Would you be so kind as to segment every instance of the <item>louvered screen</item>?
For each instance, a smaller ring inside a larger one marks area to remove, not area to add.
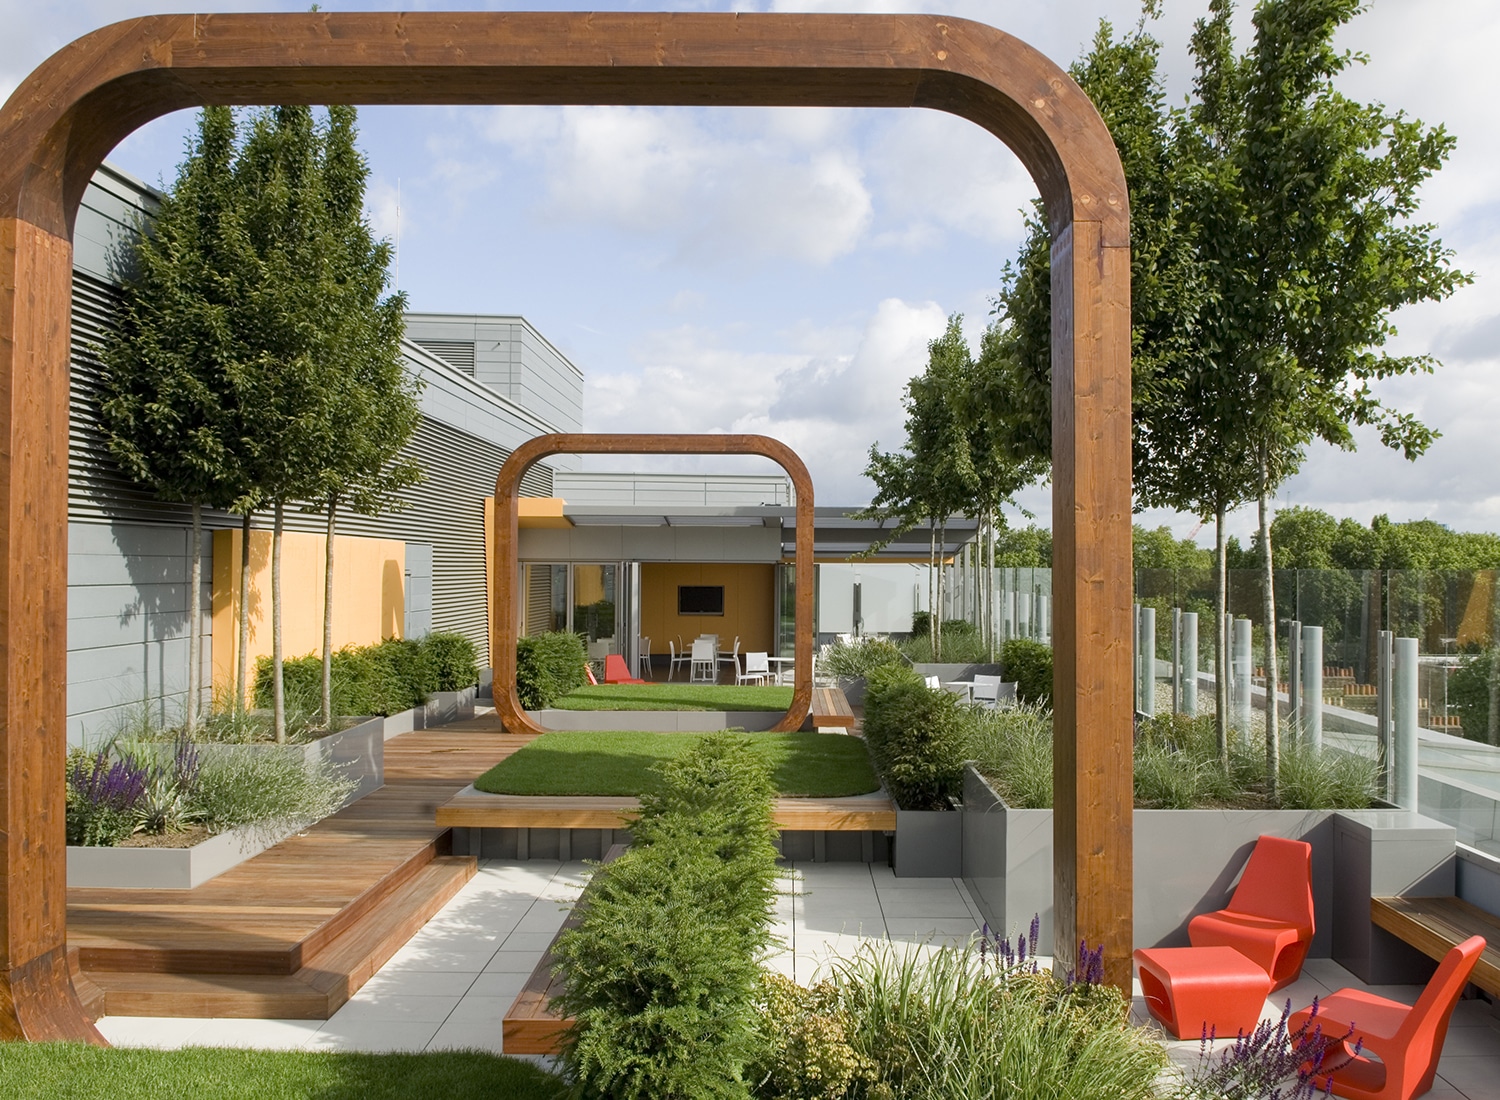
[[[416,339],[414,342],[455,368],[472,377],[475,372],[475,341],[431,339]]]
[[[430,543],[433,547],[432,629],[462,632],[476,643],[482,664],[489,664],[483,501],[494,492],[495,478],[510,450],[424,415],[405,453],[421,462],[427,480],[402,492],[403,508],[376,517],[342,514],[338,527],[339,533]],[[75,271],[73,305],[70,447],[69,519],[74,522],[167,524],[187,527],[187,507],[160,501],[131,483],[118,468],[99,429],[96,397],[100,368],[91,348],[111,325],[120,296],[115,286]],[[538,463],[521,480],[525,495],[552,496],[552,470]],[[326,521],[321,514],[294,508],[286,512],[287,529],[322,533]],[[203,520],[209,528],[239,527],[239,516],[207,511]],[[255,527],[269,527],[268,514],[255,516]]]

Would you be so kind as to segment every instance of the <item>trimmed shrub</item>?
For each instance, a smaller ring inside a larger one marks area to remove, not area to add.
[[[421,640],[423,658],[427,666],[429,683],[432,691],[460,691],[477,684],[479,679],[477,650],[473,642],[465,636],[454,632],[432,632]]]
[[[597,869],[577,909],[579,924],[561,937],[554,951],[566,989],[554,1004],[574,1019],[561,1056],[582,1097],[652,1100],[747,1097],[744,1069],[759,1048],[754,1005],[760,982],[759,957],[771,943],[775,867],[770,774],[741,738],[717,734],[704,737],[692,750],[661,768],[662,788],[643,799],[641,817],[632,827],[638,843],[617,860]]]
[[[1002,646],[1000,658],[1006,679],[1017,682],[1017,696],[1020,701],[1050,706],[1052,700],[1053,678],[1053,652],[1050,646],[1024,639],[1011,639]]]
[[[967,729],[966,708],[954,693],[930,690],[916,673],[902,666],[877,669],[869,677],[864,708],[864,734],[877,770],[893,800],[904,810],[948,809],[948,798],[960,792]]]
[[[546,709],[557,699],[582,686],[588,681],[585,672],[587,657],[582,638],[576,634],[558,631],[517,639],[516,689],[522,707],[527,710]]]

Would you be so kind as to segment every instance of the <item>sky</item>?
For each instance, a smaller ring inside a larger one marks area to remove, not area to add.
[[[556,107],[363,107],[360,142],[370,162],[369,215],[377,230],[398,243],[398,283],[415,310],[521,314],[584,371],[586,431],[759,432],[785,440],[807,461],[820,504],[863,504],[872,490],[862,475],[871,443],[893,450],[903,439],[902,387],[925,364],[927,344],[957,312],[974,343],[989,320],[1004,263],[1016,255],[1034,185],[1010,151],[971,123],[933,111]],[[1459,530],[1500,530],[1500,192],[1500,71],[1492,51],[1500,36],[1500,5],[1490,0],[1377,0],[1341,32],[1339,45],[1369,56],[1340,79],[1341,90],[1445,127],[1458,138],[1454,155],[1422,192],[1422,213],[1475,282],[1447,300],[1399,313],[1392,352],[1434,354],[1443,365],[1434,375],[1381,382],[1378,395],[1443,433],[1427,454],[1411,464],[1362,433],[1355,454],[1316,443],[1276,500],[1357,518],[1433,519]],[[1083,52],[1101,18],[1127,30],[1140,14],[1131,0],[836,0],[705,0],[698,2],[595,0],[592,10],[923,11],[973,18],[1001,27],[1066,66]],[[126,14],[184,10],[183,3],[0,0],[0,98],[65,42]],[[151,184],[171,183],[193,116],[180,111],[128,136],[108,160]],[[1169,103],[1181,102],[1191,85],[1186,40],[1207,0],[1166,0],[1152,31],[1161,39]],[[575,4],[323,2],[323,10],[574,8]],[[1136,520],[1208,543],[1213,532],[1192,516],[1151,510]],[[305,10],[306,3],[209,2],[197,10]],[[1048,522],[1051,493],[1038,486],[1019,500],[1041,522]],[[724,460],[662,459],[668,469],[726,469]],[[589,468],[653,468],[652,460],[596,458]],[[1256,522],[1252,507],[1231,517],[1230,532],[1246,536]],[[1239,33],[1248,41],[1250,9],[1242,4]]]

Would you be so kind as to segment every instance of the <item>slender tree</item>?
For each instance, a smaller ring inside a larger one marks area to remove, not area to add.
[[[331,423],[323,465],[322,497],[326,523],[321,719],[325,729],[332,726],[332,659],[336,522],[341,504],[363,514],[375,514],[400,504],[397,492],[421,479],[420,464],[402,453],[420,422],[416,382],[404,365],[399,343],[404,329],[405,295],[396,292],[385,296],[392,250],[388,242],[376,240],[364,215],[363,204],[368,165],[355,144],[356,111],[352,106],[331,106],[325,140],[324,179],[333,270],[324,316],[331,331],[325,345],[327,385],[335,389],[338,414]]]
[[[189,733],[196,727],[202,692],[202,508],[247,508],[256,496],[244,441],[246,408],[241,384],[246,349],[232,318],[246,256],[238,219],[240,207],[234,175],[235,123],[229,108],[204,109],[176,180],[150,226],[134,243],[117,326],[99,349],[103,370],[99,394],[100,420],[113,455],[126,473],[162,498],[191,506],[190,564],[187,605],[189,637],[185,723]]]

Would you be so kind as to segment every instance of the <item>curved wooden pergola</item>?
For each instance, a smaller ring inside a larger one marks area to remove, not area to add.
[[[781,733],[800,729],[810,710],[812,695],[812,668],[814,580],[814,497],[812,479],[800,457],[786,444],[766,436],[718,434],[680,435],[558,433],[536,437],[519,446],[507,459],[497,476],[495,495],[493,576],[496,584],[490,633],[496,710],[508,732],[540,734],[547,732],[528,716],[516,691],[518,604],[519,531],[518,502],[522,477],[537,461],[555,454],[679,454],[759,455],[776,461],[791,478],[795,499],[796,517],[794,613],[794,688],[792,704],[772,729]]]
[[[70,292],[73,224],[87,182],[106,154],[137,126],[173,110],[216,104],[588,104],[930,108],[966,117],[1007,143],[1040,188],[1052,237],[1056,942],[1103,944],[1109,981],[1128,989],[1131,944],[1130,439],[1129,225],[1125,181],[1109,133],[1086,96],[1063,70],[1023,42],[984,24],[932,16],[770,14],[382,13],[163,15],[113,23],[66,46],[29,75],[0,110],[0,1038],[102,1040],[82,1011],[68,976],[65,927],[66,588]]]

